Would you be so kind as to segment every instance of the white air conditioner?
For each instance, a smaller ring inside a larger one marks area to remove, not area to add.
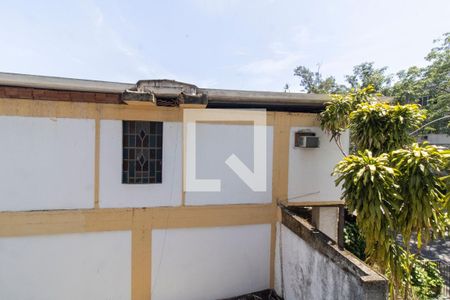
[[[305,131],[299,131],[295,133],[295,147],[304,148],[319,148],[319,137],[315,136],[315,132]]]

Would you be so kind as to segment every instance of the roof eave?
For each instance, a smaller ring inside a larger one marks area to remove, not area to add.
[[[207,107],[214,108],[256,108],[272,110],[289,111],[308,111],[315,112],[323,110],[325,103],[332,99],[327,95],[260,91],[250,91],[218,89],[198,88],[191,84],[168,80],[152,80],[142,81],[137,82],[151,83],[155,85],[154,93],[156,97],[177,97],[180,95],[179,91],[161,88],[158,88],[159,84],[167,82],[192,87],[198,95],[206,95],[207,101]],[[10,73],[0,73],[0,86],[8,86],[56,90],[88,92],[111,93],[122,94],[128,91],[136,89],[137,84],[113,82],[90,80],[44,76]]]
[[[78,79],[47,76],[11,73],[4,73],[0,72],[0,86],[9,86],[24,87],[44,89],[61,90],[73,91],[90,92],[113,93],[120,93],[135,86],[135,84],[92,80]]]

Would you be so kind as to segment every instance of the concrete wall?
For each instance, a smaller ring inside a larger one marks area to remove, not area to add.
[[[48,236],[20,237],[0,238],[0,299],[66,300],[93,299],[101,299],[122,300],[131,298],[131,232],[106,232],[102,233],[69,234]]]
[[[278,224],[277,231],[275,263],[275,291],[286,300],[308,300],[312,299],[347,300],[376,300],[387,299],[387,279],[371,270],[347,251],[337,250],[336,246],[331,245],[321,233],[315,233],[312,226],[308,227],[300,224],[292,224],[296,222],[291,216],[290,224],[285,226],[285,216],[283,212],[283,224]],[[296,232],[291,231],[290,226],[296,227]]]
[[[94,156],[95,134],[95,121],[86,119],[42,118],[30,117],[0,116],[0,138],[1,142],[0,153],[0,210],[7,211],[58,209],[92,208],[94,204]]]
[[[335,166],[343,157],[335,143],[329,141],[330,137],[321,131],[319,127],[293,127],[290,131],[289,162],[288,191],[289,202],[326,201],[335,201],[340,199],[341,193],[340,188],[334,186],[334,178],[330,176]],[[320,148],[307,149],[294,147],[294,142],[295,132],[302,129],[308,129],[315,133],[320,139]],[[342,143],[345,149],[349,149],[349,138],[347,133],[342,136]]]
[[[343,299],[363,299],[363,294],[362,289],[358,287],[358,278],[350,276],[327,258],[312,248],[302,239],[283,225],[281,225],[281,241],[282,268],[284,285],[284,289],[277,291],[279,293],[284,295],[285,300],[293,300],[328,299],[332,300]]]
[[[273,146],[273,127],[267,126],[267,147],[266,151],[267,155],[266,170],[267,177],[266,184],[267,188],[265,192],[254,192],[247,185],[225,162],[230,155],[235,154],[249,169],[254,170],[253,151],[254,151],[253,138],[253,126],[244,125],[218,124],[196,124],[196,131],[197,150],[196,167],[197,178],[206,179],[221,179],[221,192],[186,192],[186,205],[193,205],[259,203],[270,203],[272,200],[272,168]]]
[[[188,229],[152,230],[152,300],[170,300],[174,299],[195,300],[205,300],[225,298],[269,288],[270,236],[270,225],[259,225]]]
[[[182,125],[178,122],[164,122],[163,127],[163,157],[162,184],[122,184],[122,121],[118,120],[102,120],[100,126],[100,207],[144,207],[167,206],[176,206],[181,205],[182,193]]]
[[[314,226],[324,233],[329,237],[335,241],[337,241],[337,235],[338,215],[339,209],[335,207],[314,207],[312,211],[312,221]]]

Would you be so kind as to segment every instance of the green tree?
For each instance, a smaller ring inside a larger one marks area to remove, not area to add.
[[[446,33],[439,39],[434,41],[436,45],[425,58],[430,64],[422,68],[416,67],[412,67],[404,71],[400,71],[397,75],[399,80],[394,85],[391,91],[392,96],[400,103],[417,103],[423,105],[428,111],[428,118],[427,123],[450,114],[450,33]],[[449,123],[448,119],[432,124],[427,129],[430,131],[436,131],[444,133],[450,133]]]
[[[428,118],[426,123],[431,122],[450,114],[450,33],[446,33],[441,38],[434,41],[436,45],[425,58],[430,64],[425,67],[418,67],[414,66],[397,73],[395,78],[391,75],[387,73],[387,67],[376,68],[374,62],[364,62],[353,67],[353,73],[345,76],[346,81],[349,86],[344,85],[337,82],[334,76],[325,77],[321,74],[319,69],[315,72],[304,66],[297,67],[294,71],[294,75],[300,77],[300,85],[309,93],[318,93],[339,94],[348,92],[352,89],[356,91],[367,87],[372,86],[375,91],[386,96],[392,96],[396,102],[401,104],[414,103],[422,105],[428,112]],[[428,131],[435,131],[450,134],[450,121],[448,119],[433,123],[424,128]]]
[[[337,84],[336,79],[332,76],[323,78],[319,68],[315,73],[305,66],[298,66],[294,71],[294,75],[300,77],[300,86],[304,88],[308,93],[327,94],[331,94],[340,93],[346,90],[345,86]]]
[[[390,91],[390,87],[392,76],[387,74],[386,75],[387,67],[375,68],[375,62],[365,62],[360,64],[353,67],[353,74],[345,76],[346,80],[350,85],[351,88],[356,89],[367,88],[365,87],[371,86],[378,92],[384,95],[389,95]]]
[[[413,66],[406,70],[403,70],[397,73],[398,80],[393,86],[391,92],[396,101],[401,104],[412,103],[416,103],[421,104],[421,99],[425,99],[428,94],[424,85],[424,82],[421,80],[423,76],[423,69],[415,66]]]
[[[376,91],[385,95],[390,94],[390,85],[392,77],[386,73],[388,67],[376,68],[375,67],[373,62],[365,62],[353,67],[353,74],[345,76],[346,80],[350,87],[343,84],[338,84],[334,76],[324,77],[320,71],[320,67],[315,73],[305,66],[298,66],[294,71],[294,75],[300,77],[300,86],[304,88],[308,93],[329,94],[339,94],[347,92],[353,89],[356,91],[371,86]]]
[[[414,266],[418,265],[418,259],[410,252],[411,236],[416,233],[419,246],[437,236],[442,236],[448,229],[448,196],[444,180],[441,178],[449,163],[450,152],[429,145],[412,143],[410,132],[418,129],[425,118],[425,113],[416,104],[402,105],[392,105],[378,101],[374,87],[370,86],[345,95],[335,96],[335,101],[330,102],[321,116],[322,128],[338,141],[341,133],[350,127],[356,149],[355,153],[344,158],[336,167],[333,174],[337,176],[336,184],[342,186],[344,199],[350,212],[355,212],[357,224],[366,244],[365,253],[368,262],[387,275],[390,280],[391,297],[395,298],[401,295],[407,300],[411,293],[418,290],[412,288]],[[403,237],[403,246],[398,243],[399,234]]]

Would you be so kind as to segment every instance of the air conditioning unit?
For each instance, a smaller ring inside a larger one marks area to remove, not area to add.
[[[310,131],[299,131],[295,133],[295,147],[304,148],[319,148],[319,137],[317,137],[315,133]]]

